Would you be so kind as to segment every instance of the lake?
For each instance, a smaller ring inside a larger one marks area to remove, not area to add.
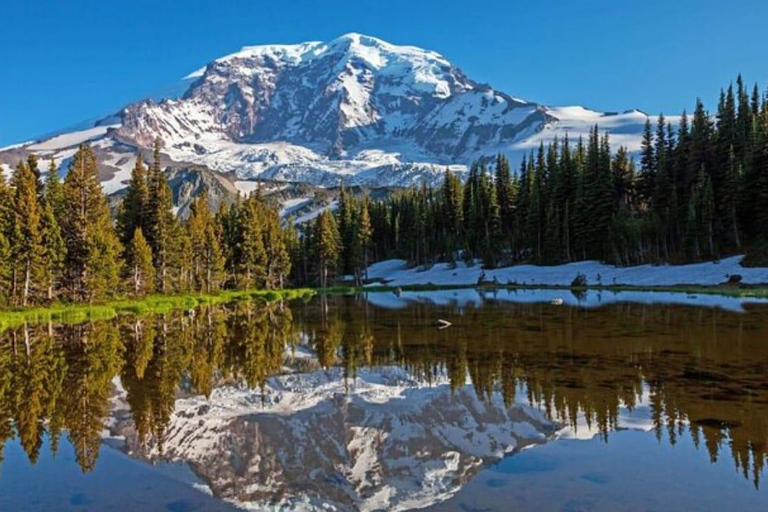
[[[473,290],[315,297],[309,300],[278,303],[241,302],[190,311],[70,325],[34,325],[0,332],[0,510],[128,510],[184,512],[198,510],[427,510],[474,511],[517,510],[768,510],[765,484],[768,434],[768,304],[723,297],[637,292],[572,294],[561,290],[480,292]]]

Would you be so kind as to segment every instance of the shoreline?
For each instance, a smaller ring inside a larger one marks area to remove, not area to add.
[[[669,285],[647,286],[625,285],[593,285],[581,287],[573,287],[566,285],[529,285],[477,284],[459,284],[439,285],[427,283],[423,284],[412,284],[399,286],[387,285],[372,285],[360,287],[351,286],[347,287],[343,286],[316,289],[318,294],[340,294],[377,293],[403,291],[431,291],[462,290],[471,289],[480,291],[551,290],[568,291],[577,293],[590,291],[668,293],[703,294],[743,298],[768,298],[768,284],[735,286],[731,285]]]
[[[339,286],[324,288],[294,288],[279,290],[259,290],[225,291],[214,294],[155,295],[141,299],[120,299],[100,304],[61,304],[0,310],[0,332],[26,324],[38,324],[53,322],[69,324],[100,320],[110,320],[123,315],[140,315],[190,309],[204,305],[226,304],[246,300],[263,300],[267,302],[309,298],[315,295],[347,295],[375,293],[423,292],[457,290],[474,290],[480,292],[550,290],[575,293],[606,292],[676,293],[691,295],[710,295],[734,298],[768,299],[768,284],[746,285],[669,285],[647,286],[625,285],[590,285],[582,287],[574,287],[565,285],[475,284],[439,284],[423,283],[397,286],[384,284],[359,287],[351,286]]]
[[[48,306],[34,306],[26,308],[0,309],[0,332],[26,324],[38,324],[53,322],[70,324],[96,320],[109,320],[124,315],[139,315],[155,313],[166,313],[178,310],[190,309],[200,306],[230,303],[247,300],[263,300],[268,303],[278,300],[288,300],[312,297],[317,292],[309,288],[292,288],[294,289],[270,290],[257,289],[251,290],[223,291],[211,294],[152,295],[141,299],[118,299],[98,304],[71,304],[61,303]]]

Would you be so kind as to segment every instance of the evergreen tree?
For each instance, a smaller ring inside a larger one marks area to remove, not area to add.
[[[373,236],[373,229],[371,224],[371,220],[369,212],[369,202],[366,198],[362,203],[360,211],[359,224],[359,228],[357,233],[358,241],[362,251],[362,266],[365,279],[368,278],[369,254],[371,244]]]
[[[133,238],[137,228],[143,232],[149,229],[148,216],[150,212],[149,207],[150,192],[147,174],[141,155],[138,155],[131,174],[131,178],[127,187],[126,192],[117,217],[118,232],[126,248]],[[159,186],[158,182],[152,185]]]
[[[126,265],[129,272],[129,279],[133,295],[139,297],[153,293],[155,288],[155,273],[152,261],[152,251],[143,234],[142,230],[139,226],[135,230],[132,238],[129,243],[126,253]]]
[[[267,254],[264,244],[263,213],[264,204],[259,191],[253,194],[243,203],[238,220],[239,225],[236,245],[240,254],[237,262],[238,272],[242,277],[242,287],[252,287],[263,282],[266,276]]]
[[[641,145],[640,174],[639,191],[642,199],[646,202],[650,202],[654,189],[655,191],[656,166],[657,158],[654,152],[654,142],[650,117],[645,122]]]
[[[61,179],[59,175],[59,171],[55,164],[55,160],[51,159],[49,165],[49,169],[45,183],[44,190],[44,201],[52,208],[54,216],[57,222],[60,224],[65,212],[64,199]]]
[[[318,216],[314,226],[313,239],[313,251],[316,257],[317,265],[317,271],[320,287],[327,287],[335,276],[339,268],[341,253],[341,239],[336,221],[334,215],[325,211]]]
[[[216,224],[207,203],[206,194],[205,193],[196,197],[192,205],[191,214],[187,225],[189,238],[191,243],[192,281],[196,290],[208,293],[219,288],[223,274],[224,261],[218,235]]]
[[[148,193],[146,215],[145,219],[147,230],[145,235],[149,244],[152,248],[154,265],[157,273],[156,281],[158,290],[162,293],[167,293],[172,289],[171,268],[173,259],[177,256],[175,252],[178,248],[174,242],[178,239],[173,236],[179,232],[176,219],[173,213],[173,205],[172,194],[166,177],[161,168],[159,141],[155,141],[154,159],[148,175]],[[141,198],[137,191],[136,196],[137,201]],[[139,179],[136,186],[140,185]]]
[[[115,233],[107,204],[99,184],[95,157],[89,146],[83,144],[74,155],[63,185],[64,214],[61,220],[62,233],[66,248],[65,271],[64,283],[70,300],[91,302],[114,294],[119,280],[120,268],[119,255],[122,249]]]
[[[26,163],[20,163],[13,174],[12,183],[14,190],[13,210],[14,214],[11,243],[12,249],[13,300],[23,306],[27,305],[40,278],[43,252],[41,225],[42,212],[38,192],[38,184],[37,177],[32,168]]]
[[[55,211],[55,207],[50,195],[51,187],[47,187],[46,194],[42,209],[41,228],[41,284],[46,288],[46,297],[49,303],[53,300],[63,272],[66,253],[66,247]],[[53,185],[54,189],[60,190],[60,185]],[[55,176],[51,182],[59,183]]]
[[[11,287],[11,249],[9,235],[11,228],[11,216],[12,192],[6,183],[4,175],[0,171],[0,305],[6,304],[10,295]]]
[[[505,156],[501,154],[497,156],[496,165],[496,178],[495,183],[498,202],[501,236],[506,240],[510,240],[513,234],[514,226],[516,195],[516,188],[511,176],[509,161]]]
[[[354,253],[355,243],[355,234],[354,209],[353,198],[342,182],[340,189],[337,212],[338,218],[338,226],[342,244],[342,253],[341,258],[342,272],[345,274],[350,274],[354,272],[354,263],[355,257]]]
[[[266,266],[264,286],[269,289],[282,288],[287,277],[290,273],[291,260],[287,245],[285,243],[285,230],[281,225],[281,220],[275,209],[265,209],[264,244],[266,256]]]
[[[463,194],[461,181],[457,175],[446,169],[442,186],[442,194],[441,201],[442,205],[443,235],[444,240],[443,251],[447,260],[453,262],[455,258],[457,251],[463,248],[463,230],[464,219],[462,203],[462,198]]]

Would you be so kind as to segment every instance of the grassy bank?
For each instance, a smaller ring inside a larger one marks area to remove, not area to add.
[[[489,291],[500,290],[558,290],[580,292],[584,292],[589,290],[619,292],[625,291],[644,292],[662,292],[683,293],[691,295],[702,294],[719,295],[731,297],[756,298],[768,298],[768,286],[732,285],[681,285],[659,286],[609,285],[580,287],[576,288],[565,285],[513,285],[489,284],[479,285],[475,284],[455,285],[418,284],[414,285],[395,286],[383,285],[364,287],[337,287],[321,289],[317,293],[330,294],[348,294],[374,292],[417,291],[432,291],[466,289],[473,289]]]
[[[239,301],[259,299],[268,301],[308,298],[316,294],[339,295],[404,291],[433,291],[467,289],[475,289],[484,291],[519,290],[561,290],[565,292],[605,291],[612,292],[632,291],[639,292],[662,292],[683,293],[691,295],[706,294],[745,298],[759,298],[768,299],[768,286],[732,285],[718,285],[710,286],[694,285],[648,286],[611,285],[576,288],[554,285],[512,285],[478,284],[450,285],[418,284],[417,285],[395,286],[382,285],[366,287],[343,286],[319,289],[307,289],[222,291],[214,294],[155,295],[141,299],[122,299],[100,304],[58,304],[42,307],[0,310],[0,331],[25,324],[36,324],[49,322],[66,323],[75,323],[93,320],[109,320],[121,315],[137,315],[168,312],[193,308],[202,305],[224,304]]]
[[[270,302],[277,300],[287,300],[310,297],[316,292],[310,289],[288,289],[286,290],[258,290],[224,291],[212,294],[153,295],[142,299],[122,299],[94,305],[82,304],[55,304],[51,306],[0,310],[0,331],[21,325],[51,322],[66,323],[75,323],[92,320],[108,320],[121,315],[131,314],[136,315],[155,313],[165,313],[176,310],[189,309],[202,305],[219,304],[258,299]]]

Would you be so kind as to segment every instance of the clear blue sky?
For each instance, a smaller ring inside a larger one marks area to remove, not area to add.
[[[123,105],[156,92],[209,61],[246,45],[331,39],[346,32],[361,32],[401,44],[411,44],[439,51],[475,79],[522,98],[553,105],[580,104],[605,111],[638,108],[651,112],[677,113],[700,96],[712,107],[720,87],[742,72],[749,83],[768,84],[768,0],[571,0],[567,1],[515,0],[369,0],[319,1],[269,0],[167,1],[6,0],[0,8],[0,144],[21,141],[115,111]]]

